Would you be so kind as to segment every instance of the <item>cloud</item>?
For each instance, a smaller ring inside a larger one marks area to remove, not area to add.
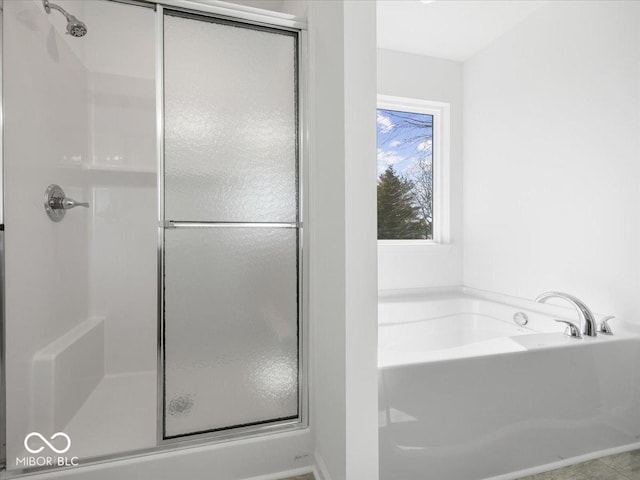
[[[394,127],[394,125],[390,118],[382,114],[378,111],[377,114],[377,124],[379,125],[381,133],[389,133]]]
[[[392,148],[395,148],[402,144],[401,143],[401,142],[397,140],[393,140],[395,141],[390,142],[389,146]]]
[[[378,147],[377,152],[377,172],[379,176],[382,173],[390,166],[394,166],[403,161],[405,158],[391,151],[386,151]]]
[[[418,151],[422,151],[420,152],[426,151],[432,148],[432,140],[426,140],[422,142],[417,146]]]

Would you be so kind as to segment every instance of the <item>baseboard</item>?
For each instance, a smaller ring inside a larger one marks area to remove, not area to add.
[[[288,479],[291,477],[299,476],[314,472],[312,466],[298,468],[271,474],[263,475],[246,479],[247,480],[279,480]]]
[[[542,465],[518,471],[487,478],[484,480],[515,480],[527,476],[534,475],[565,467],[584,462],[597,459],[605,456],[618,454],[634,450],[640,448],[640,443],[634,443],[621,446],[602,450]]]
[[[316,480],[332,480],[329,474],[326,466],[322,458],[316,453],[314,456],[315,460],[313,468],[313,474]]]

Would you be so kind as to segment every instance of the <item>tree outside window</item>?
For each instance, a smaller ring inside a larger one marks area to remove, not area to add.
[[[377,192],[378,224],[378,240],[433,240],[433,115],[421,113],[383,109],[377,109],[377,167],[378,175]]]

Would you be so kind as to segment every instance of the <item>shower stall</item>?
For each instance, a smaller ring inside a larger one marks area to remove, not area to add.
[[[92,2],[29,0],[2,2],[3,195],[0,210],[2,228],[3,294],[1,387],[2,461],[9,476],[192,446],[301,429],[307,426],[305,233],[303,229],[305,126],[303,110],[304,25],[285,15],[262,16],[251,10],[239,11],[187,1],[96,0]]]

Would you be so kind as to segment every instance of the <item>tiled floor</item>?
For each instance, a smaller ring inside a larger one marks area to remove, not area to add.
[[[635,450],[630,452],[613,455],[582,463],[552,471],[531,476],[523,477],[519,480],[640,480],[640,450]],[[312,473],[306,475],[293,477],[284,480],[315,480]]]
[[[532,476],[523,477],[519,480],[640,480],[640,450],[636,450],[630,452],[613,455],[556,470]],[[284,480],[314,480],[313,474],[293,477]]]
[[[595,460],[532,476],[523,477],[519,480],[640,480],[640,449],[635,451],[603,457]]]

